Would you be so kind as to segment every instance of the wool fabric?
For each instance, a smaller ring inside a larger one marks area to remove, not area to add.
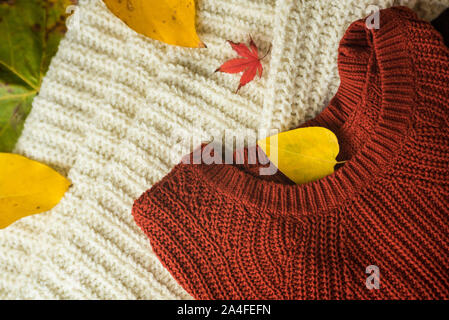
[[[133,213],[136,222],[149,237],[153,250],[174,278],[196,299],[449,299],[449,114],[449,49],[444,44],[442,36],[427,22],[421,21],[409,8],[397,7],[380,11],[380,30],[368,29],[363,18],[350,26],[340,43],[338,62],[341,86],[330,104],[320,115],[304,126],[324,126],[337,134],[341,147],[339,159],[349,161],[332,175],[308,184],[296,185],[279,176],[262,179],[256,171],[261,165],[180,164],[135,202]],[[367,269],[377,267],[380,273],[378,289],[367,287]]]
[[[171,46],[138,35],[111,13],[100,0],[80,0],[66,34],[51,64],[16,147],[15,152],[49,165],[67,176],[73,184],[59,205],[47,213],[27,217],[0,231],[0,299],[189,299],[190,295],[166,271],[152,251],[147,239],[134,222],[130,212],[134,199],[169,172],[182,156],[182,152],[176,148],[178,136],[199,137],[227,129],[237,132],[244,129],[273,128],[282,130],[293,127],[319,112],[337,89],[339,81],[336,62],[338,42],[351,22],[369,13],[368,7],[372,4],[384,8],[400,3],[415,9],[421,17],[429,21],[449,5],[449,0],[338,0],[295,1],[291,0],[197,0],[197,30],[208,49],[188,49]],[[213,74],[214,70],[225,61],[236,56],[226,41],[248,42],[250,33],[263,53],[273,44],[271,54],[264,59],[264,76],[243,87],[236,96],[239,75]]]

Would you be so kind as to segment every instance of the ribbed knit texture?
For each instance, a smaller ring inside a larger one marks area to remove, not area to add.
[[[134,199],[169,172],[173,165],[180,161],[181,151],[175,148],[177,136],[199,136],[215,130],[233,130],[289,127],[318,112],[338,86],[336,47],[345,29],[353,21],[365,15],[369,4],[378,4],[383,8],[393,4],[394,0],[348,0],[340,1],[318,0],[311,1],[275,0],[197,0],[197,25],[201,39],[208,45],[207,49],[187,49],[169,46],[137,35],[114,16],[97,0],[82,0],[71,23],[80,21],[80,28],[72,24],[52,62],[15,151],[56,168],[72,180],[73,185],[60,204],[48,213],[27,217],[0,231],[0,298],[114,299],[137,298],[190,298],[162,266],[152,251],[146,238],[133,221],[130,211]],[[216,68],[235,54],[225,40],[247,41],[250,33],[263,53],[273,43],[272,53],[264,60],[265,76],[252,82],[234,94],[238,81],[238,75],[212,74]],[[449,5],[449,0],[403,1],[416,9],[421,17],[431,20],[443,10],[441,4]]]
[[[316,118],[305,125],[325,126],[337,134],[341,147],[340,159],[349,161],[330,176],[305,185],[293,185],[280,176],[262,179],[257,174],[258,165],[200,165],[180,164],[165,178],[134,202],[133,213],[136,222],[149,237],[152,247],[164,265],[183,287],[196,299],[424,299],[449,299],[449,125],[449,49],[444,44],[442,36],[428,23],[421,20],[406,7],[382,10],[380,30],[367,30],[364,19],[353,23],[340,43],[339,58],[340,88],[328,107]],[[380,268],[380,290],[367,290],[365,268],[374,264]]]
[[[448,0],[356,0],[352,1],[344,0],[339,1],[327,0],[300,0],[296,1],[285,1],[286,5],[278,5],[276,9],[272,56],[270,62],[271,72],[267,85],[267,97],[264,102],[264,108],[261,118],[261,127],[277,129],[284,131],[295,127],[314,117],[325,107],[336,92],[339,84],[337,65],[337,52],[340,39],[351,22],[369,14],[368,6],[376,6],[381,9],[396,5],[408,6],[416,12],[420,18],[430,21],[439,15],[449,4]]]

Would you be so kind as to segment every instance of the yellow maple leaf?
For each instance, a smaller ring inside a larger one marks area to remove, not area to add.
[[[47,211],[54,207],[61,199],[70,185],[70,181],[49,167],[38,162],[31,160],[19,155],[6,153],[0,153],[0,228],[4,228],[23,217]]]
[[[186,47],[205,47],[204,43],[198,37],[195,26],[195,16],[196,12],[194,0],[103,0],[104,2],[111,11],[131,28],[137,32],[154,39],[162,41],[168,44]]]
[[[310,127],[306,128],[301,128],[281,133],[256,142],[274,165],[291,180],[297,184],[302,184],[320,179],[333,173],[335,165],[338,163],[336,159],[339,152],[339,147],[338,140],[334,133],[325,128],[319,127]]]

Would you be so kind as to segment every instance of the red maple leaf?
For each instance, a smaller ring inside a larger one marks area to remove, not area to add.
[[[258,49],[252,38],[250,36],[250,43],[249,47],[243,43],[235,43],[228,40],[228,42],[234,50],[241,58],[236,58],[229,60],[217,69],[214,71],[217,72],[218,71],[228,73],[238,73],[244,71],[241,77],[239,86],[236,92],[237,93],[241,87],[252,81],[258,72],[259,74],[259,79],[262,75],[263,69],[261,62],[268,54],[271,49],[271,47],[265,55],[261,58],[259,58]]]

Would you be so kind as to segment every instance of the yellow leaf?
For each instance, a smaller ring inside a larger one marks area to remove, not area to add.
[[[0,153],[0,228],[4,228],[16,221],[26,216],[47,211],[54,207],[61,199],[70,185],[70,181],[52,169],[40,163],[15,154]]]
[[[306,128],[301,128],[286,132],[257,141],[259,146],[266,154],[272,163],[284,174],[291,180],[297,184],[302,184],[318,180],[331,174],[334,172],[334,167],[337,163],[336,158],[339,152],[339,146],[337,137],[328,129],[320,127],[310,127]]]
[[[162,41],[168,44],[186,47],[205,47],[204,43],[198,37],[195,27],[195,15],[196,13],[194,0],[103,0],[107,6],[111,11],[131,28],[137,32],[154,39]]]

